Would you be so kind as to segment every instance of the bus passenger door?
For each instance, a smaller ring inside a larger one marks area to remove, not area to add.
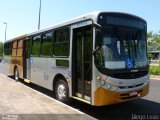
[[[25,40],[24,39],[23,46],[23,78],[26,79],[31,80],[31,62],[30,58],[31,46],[31,40],[29,39]]]
[[[76,97],[83,99],[90,102],[91,92],[91,88],[92,70],[92,27],[90,26],[84,26],[86,27],[77,28],[73,29],[73,39],[72,62],[72,80],[73,82],[72,87],[73,96]]]

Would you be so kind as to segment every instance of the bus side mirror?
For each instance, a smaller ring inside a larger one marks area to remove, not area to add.
[[[92,52],[94,56],[96,52],[100,50],[102,43],[102,34],[101,29],[96,29],[96,35],[95,33],[96,36],[95,41],[95,45],[96,49],[92,51],[94,52]]]
[[[96,45],[97,46],[101,46],[102,42],[102,30],[100,29],[96,29],[96,43],[95,41]]]

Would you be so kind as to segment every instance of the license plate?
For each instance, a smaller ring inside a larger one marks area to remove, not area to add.
[[[138,95],[137,91],[133,91],[129,93],[129,96],[134,96]]]

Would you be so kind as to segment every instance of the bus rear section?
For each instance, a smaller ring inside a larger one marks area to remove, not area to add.
[[[23,63],[24,65],[23,60],[23,38],[27,37],[25,36],[27,35],[22,35],[22,36],[15,38],[9,41],[6,41],[4,44],[4,59],[2,65],[3,63],[3,73],[8,76],[13,76],[14,78],[14,79],[18,80],[19,78],[23,78]]]

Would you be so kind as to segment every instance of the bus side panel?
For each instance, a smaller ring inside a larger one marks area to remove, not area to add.
[[[31,82],[43,87],[48,89],[51,90],[52,90],[52,86],[53,80],[55,73],[56,72],[52,70],[54,69],[50,69],[55,67],[53,67],[54,61],[55,60],[52,60],[52,58],[35,57],[31,57]]]
[[[49,81],[48,68],[48,58],[35,57],[31,57],[31,79],[32,83],[34,83],[38,85],[46,88],[50,88],[49,85],[50,83],[51,85],[51,81]]]
[[[17,61],[17,64],[19,72],[19,77],[22,78],[23,78],[23,40],[19,40],[21,41],[18,41],[17,56],[17,60],[16,58]]]
[[[48,89],[51,90],[53,90],[53,81],[56,75],[59,74],[63,75],[66,79],[67,81],[69,77],[68,74],[69,69],[66,67],[57,66],[56,63],[56,59],[52,58],[48,58],[36,57],[31,57],[31,82],[38,85]]]
[[[23,43],[21,39],[19,42],[16,41],[15,40],[11,49],[11,55],[9,56],[4,57],[4,63],[6,63],[9,65],[5,67],[7,68],[6,69],[8,68],[9,69],[8,74],[5,75],[9,76],[13,76],[14,74],[14,68],[17,67],[18,69],[20,79],[21,78],[23,78],[23,64],[22,49],[23,51],[22,47],[22,43]],[[18,44],[19,47],[17,47],[17,42]]]
[[[20,79],[21,78],[23,78],[23,57],[11,57],[10,71],[9,69],[10,75],[12,75],[13,77],[14,73],[14,68],[17,67],[18,69]]]
[[[15,57],[11,56],[9,69],[9,75],[12,76],[14,75],[14,68],[15,64],[17,64],[18,63],[16,59],[16,55]]]
[[[19,71],[19,77],[22,78],[23,78],[23,58],[21,57],[17,57],[17,64],[18,62],[17,66]]]
[[[53,90],[53,81],[57,75],[61,75],[64,76],[64,77],[66,80],[70,88],[71,82],[71,73],[69,69],[69,67],[59,66],[60,65],[56,62],[60,60],[60,63],[63,63],[64,61],[68,61],[68,58],[62,58],[58,59],[54,58],[49,58],[48,61],[48,70],[49,80],[51,84],[49,84],[49,88],[47,89]]]

